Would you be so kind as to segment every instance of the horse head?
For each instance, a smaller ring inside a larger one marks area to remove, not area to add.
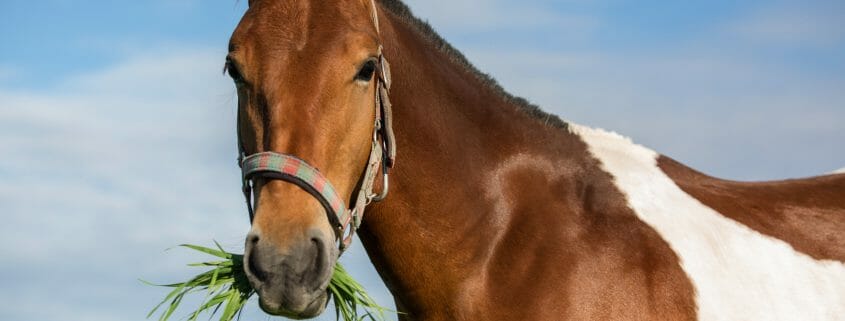
[[[380,94],[386,95],[386,63],[382,58],[375,3],[369,0],[347,1],[287,1],[253,0],[230,39],[226,68],[237,86],[238,100],[238,133],[244,171],[244,184],[253,225],[247,237],[244,262],[248,279],[260,297],[260,305],[266,313],[298,318],[308,318],[321,314],[328,300],[327,287],[340,251],[346,244],[345,236],[356,227],[363,208],[375,195],[370,192],[374,177],[372,169],[382,162],[382,148],[386,142],[379,143],[382,122]]]

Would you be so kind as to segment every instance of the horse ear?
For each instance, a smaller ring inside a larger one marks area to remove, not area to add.
[[[252,6],[252,5],[255,0],[248,0],[248,6]]]

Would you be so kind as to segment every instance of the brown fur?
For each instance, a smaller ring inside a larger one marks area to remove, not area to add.
[[[394,84],[391,92],[399,156],[389,199],[368,209],[360,236],[373,262],[395,297],[405,320],[596,320],[692,320],[695,314],[692,286],[680,267],[676,256],[655,231],[637,219],[607,174],[600,170],[578,137],[566,131],[564,123],[511,96],[459,58],[406,14],[392,10],[379,10],[382,43],[393,68]],[[355,36],[357,31],[374,34],[366,7],[356,2],[255,0],[232,38],[232,57],[249,83],[240,90],[247,152],[270,150],[292,153],[321,168],[342,194],[348,197],[365,161],[372,100],[348,92],[343,77],[352,76],[343,66],[355,64],[358,52],[374,46],[373,42]],[[254,228],[263,231],[282,251],[314,225],[327,226],[308,195],[282,182],[271,182],[259,192],[260,201]]]
[[[404,18],[382,10],[382,33],[387,58],[391,59],[394,77],[395,130],[400,151],[398,165],[392,176],[394,189],[386,202],[371,207],[360,235],[369,254],[404,313],[403,320],[504,320],[521,319],[544,320],[689,320],[694,318],[693,291],[674,254],[653,230],[635,217],[607,174],[600,170],[579,138],[559,128],[543,126],[544,122],[489,85],[471,69],[430,44],[429,36]],[[492,206],[497,200],[485,198],[485,183],[510,156],[522,154],[530,155],[523,166],[505,177],[507,212],[509,224],[503,228],[490,223],[497,210]],[[550,179],[530,158],[551,160],[560,174]]]
[[[294,1],[254,0],[232,38],[230,57],[247,80],[239,89],[242,133],[248,153],[268,150],[293,154],[318,167],[348,201],[365,165],[372,127],[373,87],[351,82],[360,61],[375,54],[379,39],[392,66],[393,81],[394,127],[399,152],[388,200],[368,207],[360,235],[368,254],[394,296],[403,320],[692,320],[696,318],[695,293],[674,252],[657,232],[637,218],[608,174],[601,170],[579,137],[566,130],[566,123],[505,92],[490,78],[474,69],[462,56],[394,0],[379,1],[380,34],[373,28],[368,1]],[[757,230],[786,241],[813,257],[843,260],[843,195],[845,175],[801,181],[751,184],[728,182],[709,178],[663,157],[659,166],[685,190],[706,204]],[[258,187],[259,205],[253,229],[260,230],[282,252],[311,228],[317,227],[330,232],[328,221],[311,196],[286,183],[272,182]],[[805,210],[812,203],[822,212]]]
[[[803,179],[768,182],[739,182],[723,180],[711,177],[691,169],[667,157],[661,157],[658,161],[660,168],[686,192],[718,212],[759,232],[782,240],[788,243],[794,248],[817,259],[837,260],[845,263],[845,179],[845,175],[832,175]]]

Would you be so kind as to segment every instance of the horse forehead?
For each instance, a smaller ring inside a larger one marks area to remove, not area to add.
[[[257,2],[250,6],[242,18],[242,23],[250,26],[248,33],[259,31],[265,33],[273,33],[277,35],[294,34],[301,34],[308,31],[316,32],[323,30],[334,32],[346,26],[355,25],[372,20],[370,1],[358,0],[333,1],[321,0],[266,0]]]
[[[231,37],[229,51],[237,54],[244,50],[247,59],[260,61],[268,58],[274,61],[296,51],[301,56],[309,50],[322,52],[333,44],[341,44],[341,48],[352,43],[361,44],[361,35],[367,35],[367,38],[373,38],[375,26],[371,26],[371,16],[362,0],[344,1],[278,0],[264,0],[253,3],[247,11]]]
[[[307,40],[309,31],[308,27],[310,20],[310,1],[260,1],[252,4],[243,16],[232,36],[230,42],[230,51],[236,51],[252,49],[257,52],[266,52],[270,49],[281,47],[302,47]]]

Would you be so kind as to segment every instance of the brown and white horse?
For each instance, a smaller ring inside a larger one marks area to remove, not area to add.
[[[473,68],[465,59],[397,0],[253,0],[231,39],[227,67],[238,85],[240,134],[246,154],[272,151],[295,155],[319,169],[348,205],[358,190],[373,142],[376,90],[373,62],[382,53],[392,64],[393,127],[399,152],[396,167],[390,172],[390,193],[385,201],[368,206],[359,234],[365,249],[396,300],[403,320],[845,320],[845,174],[774,182],[744,183],[711,178],[616,134],[568,123],[504,92],[492,79]],[[336,231],[319,200],[301,188],[282,180],[255,180],[256,215],[247,242],[247,271],[265,312],[303,318],[321,314],[327,301],[326,286],[337,258]]]

